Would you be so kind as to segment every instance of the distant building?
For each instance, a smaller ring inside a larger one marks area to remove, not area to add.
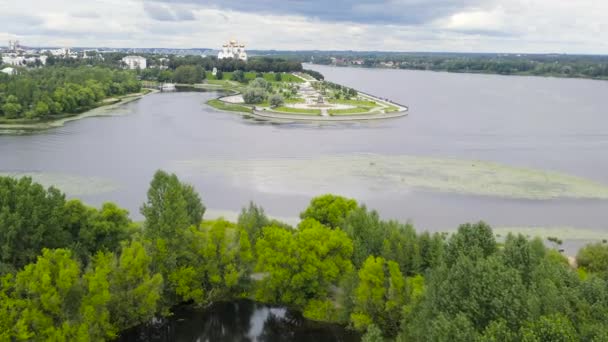
[[[240,44],[235,40],[231,40],[231,41],[223,45],[222,50],[218,54],[218,59],[226,59],[231,58],[236,60],[240,60],[247,61],[248,57],[245,48],[245,44]]]
[[[127,56],[122,59],[122,60],[128,67],[130,69],[146,69],[147,67],[147,63],[145,58],[140,56]]]
[[[2,69],[0,72],[4,73],[8,75],[15,75],[16,73],[16,69],[15,69],[11,67],[7,67],[7,68]]]

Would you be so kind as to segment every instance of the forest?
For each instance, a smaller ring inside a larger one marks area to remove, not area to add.
[[[265,303],[279,304],[302,312],[309,319],[344,324],[363,333],[363,341],[608,341],[608,245],[602,242],[581,248],[574,266],[556,249],[545,246],[541,239],[512,234],[499,239],[485,222],[461,225],[453,234],[417,232],[412,225],[381,219],[378,213],[353,199],[328,194],[314,198],[300,215],[301,221],[296,227],[271,219],[254,202],[243,208],[236,222],[204,219],[206,208],[197,189],[179,180],[177,176],[159,170],[154,176],[140,211],[145,221],[133,223],[127,211],[110,202],[94,209],[52,187],[46,188],[28,178],[0,177],[0,341],[40,340],[63,341],[101,341],[114,339],[127,329],[167,315],[178,305],[207,306],[214,302],[248,298]]]
[[[21,69],[17,75],[10,76],[0,72],[0,119],[25,119],[32,120],[49,119],[66,114],[73,114],[82,112],[97,106],[99,102],[111,97],[140,92],[142,86],[134,72],[103,67],[62,67],[58,66],[32,69]]]

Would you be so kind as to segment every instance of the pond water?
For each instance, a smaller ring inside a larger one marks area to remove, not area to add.
[[[290,341],[343,342],[360,341],[360,336],[356,333],[341,326],[330,324],[312,322],[305,319],[298,313],[279,307],[274,307],[243,300],[234,302],[222,303],[217,303],[205,310],[198,310],[187,307],[176,309],[173,315],[164,322],[153,325],[139,327],[123,333],[118,342],[185,342],[200,341],[227,342],[242,341],[261,342]]]
[[[69,123],[63,127],[33,134],[14,136],[0,136],[0,174],[29,175],[46,184],[57,184],[71,196],[78,197],[93,205],[109,200],[129,209],[134,219],[140,219],[139,209],[153,174],[158,168],[172,171],[198,188],[208,209],[208,217],[222,215],[230,219],[251,200],[263,206],[270,215],[294,222],[313,196],[329,192],[351,196],[379,211],[383,217],[412,221],[419,230],[443,231],[455,229],[460,223],[483,220],[503,229],[516,228],[524,232],[558,235],[570,240],[589,240],[608,237],[608,118],[606,109],[608,82],[584,80],[463,74],[312,66],[331,80],[410,106],[410,116],[383,121],[355,123],[277,124],[259,122],[234,114],[217,111],[205,105],[205,101],[218,95],[212,92],[186,92],[154,94],[112,110],[113,116],[91,118]]]

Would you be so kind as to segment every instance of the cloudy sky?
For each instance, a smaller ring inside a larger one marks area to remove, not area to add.
[[[234,38],[245,42],[250,49],[428,51],[476,52],[573,53],[608,54],[608,0],[221,0],[30,0],[24,1],[0,0],[0,46],[10,39],[20,39],[25,46],[93,46],[128,47],[218,48],[225,41]]]

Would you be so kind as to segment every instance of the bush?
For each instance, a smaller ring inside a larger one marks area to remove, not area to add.
[[[246,81],[244,72],[241,70],[237,70],[233,72],[231,80],[235,81],[242,83],[246,83],[244,82]]]
[[[278,94],[274,94],[269,97],[270,106],[273,107],[279,107],[283,105],[284,103],[284,97]]]
[[[270,85],[265,79],[261,78],[257,78],[255,79],[249,83],[249,87],[252,88],[259,88],[268,90],[270,87]]]
[[[250,104],[254,104],[261,103],[265,101],[267,97],[267,93],[264,89],[256,87],[249,87],[243,94],[243,96],[245,103]]]

